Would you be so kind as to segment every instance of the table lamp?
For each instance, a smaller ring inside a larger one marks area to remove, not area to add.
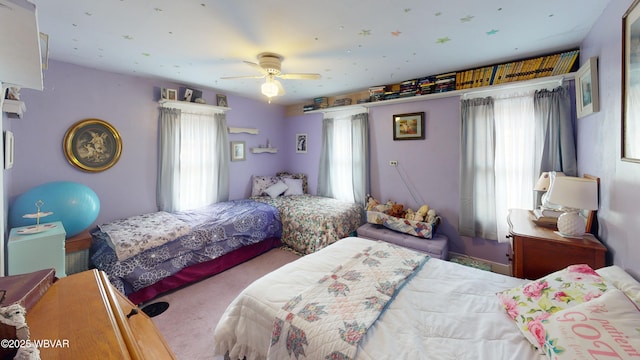
[[[558,219],[557,225],[558,231],[562,236],[571,237],[581,237],[585,234],[586,221],[579,213],[580,210],[597,210],[598,206],[598,194],[597,183],[595,180],[583,178],[566,176],[559,176],[554,179],[548,192],[548,201],[554,204],[561,205],[563,213]]]
[[[534,187],[533,191],[545,192],[541,198],[541,202],[542,208],[553,209],[559,209],[559,207],[548,200],[549,193],[548,191],[556,177],[564,176],[564,173],[557,171],[552,171],[550,172],[544,172],[541,174]]]

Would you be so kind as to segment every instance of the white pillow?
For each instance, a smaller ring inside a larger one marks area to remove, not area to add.
[[[623,269],[615,265],[604,267],[596,270],[601,276],[611,283],[617,288],[624,292],[630,299],[636,302],[640,307],[640,282],[637,281]]]
[[[282,178],[282,180],[288,187],[289,188],[285,191],[284,196],[297,195],[303,195],[302,179],[296,179],[290,178],[284,177],[286,178]]]
[[[267,188],[264,192],[272,198],[275,198],[284,193],[288,188],[288,186],[284,183],[282,181],[278,181],[277,183]]]
[[[567,309],[557,312],[542,322],[545,334],[544,350],[549,359],[628,359],[640,356],[640,333],[638,329],[640,322],[640,313],[634,303],[629,299],[619,289],[610,289],[600,297]]]

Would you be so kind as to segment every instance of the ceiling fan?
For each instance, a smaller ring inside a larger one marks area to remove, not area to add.
[[[257,55],[258,63],[243,61],[248,65],[258,70],[261,74],[259,75],[253,75],[229,77],[222,77],[221,79],[265,78],[267,79],[261,87],[261,93],[269,98],[284,95],[285,93],[283,86],[276,78],[289,79],[316,80],[322,77],[318,74],[312,73],[282,73],[281,68],[282,56],[271,52],[264,52]]]

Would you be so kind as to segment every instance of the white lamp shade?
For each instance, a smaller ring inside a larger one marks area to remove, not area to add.
[[[268,81],[263,84],[262,83],[261,90],[262,94],[268,97],[274,97],[278,95],[278,86],[272,81]]]
[[[533,190],[536,191],[547,191],[550,185],[550,177],[548,172],[543,172],[540,176],[535,185]]]
[[[553,180],[556,176],[563,176],[565,175],[561,172],[551,171],[553,172],[543,172],[540,176],[535,185],[533,190],[536,191],[548,191]]]
[[[592,179],[564,176],[558,176],[553,181],[549,190],[548,202],[560,205],[564,208],[575,209],[594,210],[598,210],[598,195],[597,182]]]

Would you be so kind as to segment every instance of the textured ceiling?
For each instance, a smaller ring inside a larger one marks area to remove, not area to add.
[[[36,0],[40,31],[49,35],[49,59],[120,73],[162,79],[197,88],[212,88],[220,92],[267,100],[260,92],[261,79],[224,80],[225,76],[257,75],[257,71],[243,61],[257,62],[256,55],[266,51],[280,54],[284,57],[282,73],[320,73],[321,80],[281,80],[287,95],[273,99],[273,103],[288,104],[305,102],[317,96],[333,96],[362,90],[375,85],[396,83],[404,80],[539,55],[578,47],[610,0],[371,0],[367,1],[341,0],[310,1],[306,0],[181,0]]]

